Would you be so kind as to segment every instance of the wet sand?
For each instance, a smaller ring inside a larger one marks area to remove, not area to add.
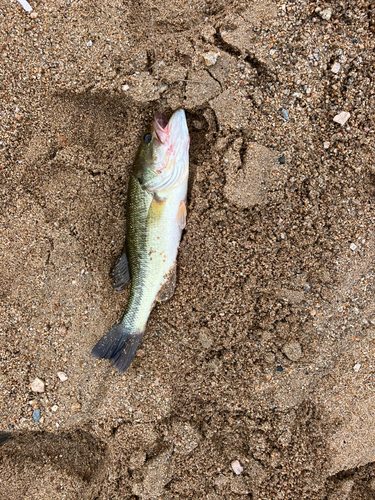
[[[290,2],[252,1],[180,2],[68,1],[31,0],[33,11],[30,15],[15,1],[5,0],[0,7],[0,193],[0,433],[0,468],[0,494],[4,499],[254,499],[360,500],[375,498],[374,389],[375,309],[374,230],[374,7],[370,1]],[[191,138],[191,176],[187,224],[179,250],[176,293],[168,303],[157,304],[150,317],[143,342],[129,370],[120,376],[108,361],[92,359],[90,351],[100,337],[122,316],[129,290],[117,293],[110,273],[121,254],[125,234],[127,179],[141,135],[157,110],[169,114],[180,106],[186,111]]]

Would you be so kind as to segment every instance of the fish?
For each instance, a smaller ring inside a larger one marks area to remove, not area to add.
[[[120,290],[130,284],[130,295],[124,314],[120,322],[113,325],[109,332],[98,341],[91,353],[94,357],[112,360],[115,368],[122,374],[128,369],[143,338],[148,318],[156,302],[164,302],[172,297],[176,283],[176,274],[177,254],[183,230],[186,224],[188,179],[189,175],[189,152],[190,138],[184,109],[179,109],[174,112],[169,120],[161,113],[156,114],[152,123],[142,137],[129,178],[126,207],[126,225],[125,252],[114,269],[115,289]]]

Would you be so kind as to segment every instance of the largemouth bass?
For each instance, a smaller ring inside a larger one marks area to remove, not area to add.
[[[157,114],[152,124],[144,135],[138,150],[133,168],[130,174],[127,199],[125,253],[114,269],[116,289],[121,289],[131,281],[130,297],[124,315],[120,323],[114,325],[92,350],[92,356],[99,358],[111,359],[119,372],[125,372],[129,366],[142,339],[148,318],[155,302],[168,300],[173,294],[176,280],[176,259],[181,236],[186,220],[186,207],[189,166],[189,135],[184,111],[180,109],[173,114],[168,122],[162,114]]]

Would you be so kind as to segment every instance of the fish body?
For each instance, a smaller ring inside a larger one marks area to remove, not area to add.
[[[186,204],[189,168],[188,161],[189,137],[184,110],[177,110],[168,121],[161,115],[156,115],[153,124],[144,135],[136,156],[129,180],[126,217],[126,251],[115,269],[116,288],[121,290],[130,280],[131,284],[129,300],[122,320],[111,329],[96,345],[92,351],[93,356],[113,360],[115,368],[124,373],[129,366],[142,339],[149,315],[156,301],[168,300],[173,294],[176,277],[176,262],[178,248],[186,219]]]

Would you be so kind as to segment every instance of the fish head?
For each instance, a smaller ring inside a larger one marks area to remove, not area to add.
[[[189,147],[190,139],[184,110],[180,109],[173,113],[169,121],[161,114],[156,114],[152,124],[143,136],[137,155],[135,165],[137,178],[142,188],[152,193],[155,193],[176,187],[187,180],[188,175],[189,155]]]

